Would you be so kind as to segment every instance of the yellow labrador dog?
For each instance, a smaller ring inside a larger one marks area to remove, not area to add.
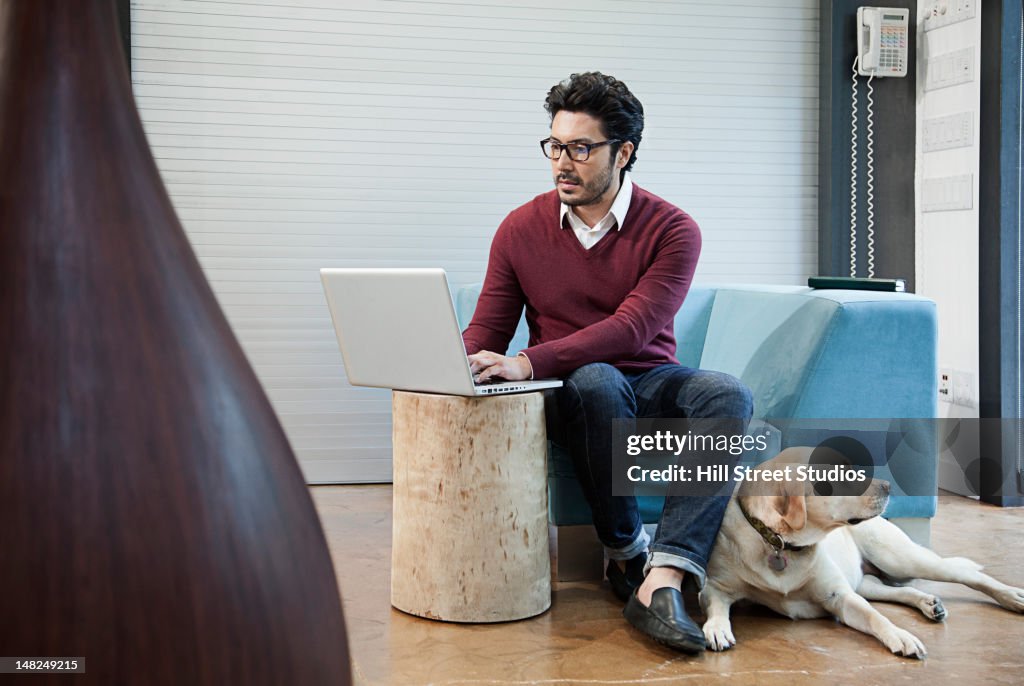
[[[896,602],[915,607],[931,620],[942,621],[947,614],[939,598],[908,586],[895,586],[916,578],[960,583],[988,594],[1005,608],[1024,613],[1024,590],[1008,586],[981,572],[981,566],[965,558],[943,558],[910,540],[897,526],[879,517],[888,500],[889,482],[873,480],[860,496],[815,496],[814,483],[795,480],[784,482],[743,482],[729,504],[708,565],[708,579],[699,601],[707,616],[703,629],[709,649],[721,651],[736,645],[729,618],[730,606],[739,599],[749,599],[794,619],[833,615],[843,623],[875,637],[896,655],[923,658],[927,653],[920,639],[889,621],[866,601],[873,600]],[[758,469],[778,469],[788,465],[808,465],[811,448],[789,448]]]

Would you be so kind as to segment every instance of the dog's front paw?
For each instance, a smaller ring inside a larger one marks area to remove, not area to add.
[[[910,657],[921,659],[925,658],[927,654],[926,650],[922,642],[915,636],[909,632],[894,626],[891,631],[887,635],[882,637],[882,641],[890,651],[899,656]]]
[[[1005,590],[992,595],[1004,608],[1017,612],[1024,612],[1024,589],[1011,587],[1007,587]]]
[[[944,621],[948,614],[941,600],[937,596],[931,595],[921,601],[918,607],[926,617],[934,621],[939,622]]]
[[[707,647],[714,651],[721,651],[729,649],[735,645],[736,641],[731,630],[731,624],[728,618],[711,618],[703,625],[703,630],[707,643]]]

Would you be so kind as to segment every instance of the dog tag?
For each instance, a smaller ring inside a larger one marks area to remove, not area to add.
[[[771,569],[776,572],[781,572],[787,567],[787,560],[779,551],[775,551],[774,553],[768,556],[768,564]]]

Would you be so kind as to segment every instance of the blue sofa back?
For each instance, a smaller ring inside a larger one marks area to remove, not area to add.
[[[753,393],[756,419],[884,419],[936,417],[937,407],[937,319],[935,302],[913,294],[813,289],[802,287],[743,285],[693,285],[674,322],[678,357],[682,364],[729,373],[744,381]],[[574,478],[571,463],[561,450],[554,449],[549,460],[551,520],[558,525],[590,523],[590,513]],[[910,483],[904,473],[899,481],[910,494],[936,494],[937,454],[933,437],[925,436],[923,449],[903,457],[913,465]],[[894,483],[894,495],[886,512],[887,517],[931,517],[935,512],[936,496],[907,495]],[[463,327],[469,323],[479,295],[480,284],[461,288],[455,295],[457,314]],[[640,498],[643,521],[656,521],[661,508],[660,498]],[[514,352],[526,347],[529,336],[523,319],[508,350]],[[804,442],[783,437],[781,447]]]

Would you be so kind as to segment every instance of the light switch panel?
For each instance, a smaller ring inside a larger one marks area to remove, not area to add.
[[[927,60],[925,86],[925,90],[929,91],[969,82],[974,81],[974,69],[975,49],[973,46],[961,50],[932,57]]]
[[[921,203],[923,212],[931,212],[972,209],[973,204],[973,175],[963,175],[959,176],[933,178],[923,180],[921,188]]]
[[[925,119],[923,126],[923,151],[928,152],[969,146],[974,143],[974,125],[972,112],[964,112],[947,116]]]

